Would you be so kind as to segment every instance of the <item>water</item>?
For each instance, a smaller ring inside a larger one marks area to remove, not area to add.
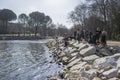
[[[57,66],[59,65],[55,63],[55,62],[51,64],[50,61],[54,61],[53,57],[50,57],[50,55],[52,55],[48,48],[45,46],[46,40],[32,41],[20,41],[16,40],[18,41],[0,41],[0,80],[43,80],[47,77],[52,76],[58,74],[56,73],[62,69],[61,66]]]

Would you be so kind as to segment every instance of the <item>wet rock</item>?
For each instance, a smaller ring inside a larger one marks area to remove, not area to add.
[[[96,51],[95,47],[93,46],[91,46],[87,48],[81,50],[80,53],[82,56],[86,56],[93,55]]]
[[[91,56],[87,56],[82,59],[87,62],[92,64],[94,60],[99,58],[99,56],[95,55],[89,55]]]
[[[116,69],[110,69],[110,70],[103,72],[103,75],[108,78],[118,77],[117,76],[118,70]]]

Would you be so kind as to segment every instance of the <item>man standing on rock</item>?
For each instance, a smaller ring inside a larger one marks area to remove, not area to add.
[[[77,32],[77,36],[76,34],[77,38],[79,44],[80,42],[81,37],[80,34],[80,29],[78,27]]]
[[[100,42],[101,30],[100,31],[99,26],[96,31],[96,43],[99,44]]]
[[[69,35],[68,37],[67,33],[64,34],[64,40],[63,38],[64,42],[64,47],[68,47],[69,43]]]
[[[106,43],[107,32],[104,30],[103,29],[101,37],[101,41],[104,47],[105,47]]]

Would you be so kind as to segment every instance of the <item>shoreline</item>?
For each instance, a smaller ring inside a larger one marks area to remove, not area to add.
[[[65,80],[73,80],[71,79],[80,80],[108,80],[113,78],[120,79],[120,47],[107,46],[107,48],[103,48],[100,46],[97,47],[88,43],[84,41],[80,43],[80,44],[74,41],[71,41],[69,42],[70,44],[68,48],[65,48],[61,38],[56,44],[56,40],[54,40],[54,39],[48,42],[47,41],[47,46],[52,52],[56,62],[60,65],[62,64],[64,68],[64,70],[60,72],[59,71],[59,75],[54,77],[54,75],[51,79],[59,80],[62,80],[62,77]],[[112,64],[117,64],[115,65],[110,65]],[[50,79],[46,79],[46,80],[50,80]]]

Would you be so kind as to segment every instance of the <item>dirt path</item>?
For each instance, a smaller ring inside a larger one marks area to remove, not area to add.
[[[113,46],[120,46],[120,41],[107,41],[107,44]]]

